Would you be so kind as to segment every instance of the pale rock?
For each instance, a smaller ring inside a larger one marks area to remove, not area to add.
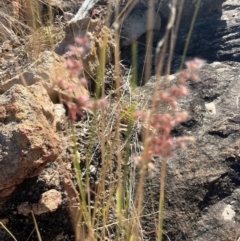
[[[49,51],[44,51],[41,55],[38,60],[37,60],[27,69],[22,73],[16,76],[11,79],[4,81],[0,83],[0,93],[3,93],[14,85],[16,84],[20,84],[25,86],[29,86],[34,84],[38,82],[42,82],[43,87],[47,90],[48,94],[53,102],[55,103],[59,102],[59,95],[63,95],[67,96],[70,94],[65,91],[67,90],[61,89],[58,85],[59,80],[63,80],[66,85],[76,84],[78,87],[74,88],[73,95],[76,97],[80,95],[84,95],[88,96],[89,94],[85,87],[79,85],[79,80],[77,77],[71,78],[67,69],[66,66],[65,60],[53,52]]]
[[[32,207],[34,214],[39,215],[44,214],[42,213],[52,212],[56,211],[59,206],[62,202],[62,200],[61,193],[54,189],[52,189],[47,191],[42,194],[40,199],[38,203],[33,205]]]
[[[222,215],[225,221],[226,220],[232,220],[234,217],[236,213],[232,208],[232,206],[230,205],[226,205],[226,206],[223,211],[222,214]]]
[[[214,103],[206,103],[205,106],[207,110],[210,114],[215,115],[216,113],[216,107]]]
[[[64,130],[66,125],[66,110],[65,110],[63,105],[61,104],[55,104],[54,107],[54,114],[55,112],[54,117],[55,125],[58,131],[59,130]]]
[[[46,91],[40,83],[39,84],[31,86],[27,88],[21,85],[15,85],[3,94],[0,97],[0,104],[2,113],[0,120],[0,192],[0,196],[2,197],[10,195],[16,187],[16,185],[20,183],[27,178],[33,177],[39,174],[44,168],[47,163],[55,161],[61,156],[63,147],[59,135],[57,134],[53,125],[54,119],[54,105],[50,100]]]
[[[54,189],[52,189],[42,193],[42,194],[38,203],[31,204],[27,201],[20,204],[17,207],[18,214],[23,214],[21,215],[28,216],[32,210],[35,215],[40,215],[44,213],[56,211],[59,206],[62,202],[62,200],[61,193]]]

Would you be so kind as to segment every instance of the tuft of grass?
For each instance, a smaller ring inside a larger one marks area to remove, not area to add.
[[[174,142],[170,134],[172,129],[186,119],[186,112],[177,112],[177,99],[186,96],[186,82],[191,76],[184,72],[180,72],[176,85],[171,86],[167,76],[162,83],[160,77],[162,73],[164,56],[170,41],[170,55],[165,76],[169,75],[171,62],[181,11],[176,16],[176,8],[173,4],[166,31],[156,50],[159,59],[156,70],[156,81],[152,95],[150,109],[147,113],[144,109],[136,110],[137,106],[131,98],[135,91],[137,78],[137,42],[132,44],[132,70],[131,75],[124,84],[127,88],[128,102],[126,102],[124,95],[126,91],[121,84],[120,57],[120,33],[119,24],[115,21],[115,47],[114,51],[115,73],[115,96],[105,96],[104,87],[104,77],[106,61],[106,49],[102,48],[98,73],[97,77],[96,98],[92,107],[93,112],[90,131],[90,138],[85,163],[85,176],[81,169],[81,161],[77,152],[76,132],[72,123],[72,131],[74,146],[74,162],[79,192],[79,218],[76,225],[76,240],[80,240],[81,232],[77,225],[85,222],[89,240],[104,240],[114,234],[114,240],[143,240],[143,228],[141,222],[143,209],[144,185],[147,177],[151,177],[156,168],[151,161],[152,155],[161,157],[160,188],[159,206],[157,211],[151,215],[158,214],[158,219],[154,220],[156,225],[155,235],[157,240],[161,241],[163,237],[164,205],[164,194],[166,174],[166,166],[168,157],[172,155],[172,151],[175,145],[183,146],[186,141],[193,141],[192,137],[181,137]],[[94,154],[97,150],[101,153],[99,158],[101,163],[98,177],[96,190],[92,190],[90,182],[90,167],[92,163]],[[132,144],[138,141],[138,135],[136,130],[142,129],[144,125],[145,131],[142,146],[143,151],[132,148]],[[101,98],[108,99],[108,106],[101,110],[98,104]],[[152,49],[152,32],[147,33],[147,48]],[[146,79],[149,79],[151,66],[146,66]],[[159,112],[158,105],[164,106],[164,112]],[[171,35],[177,19],[177,27]],[[189,70],[194,71],[197,65],[188,64],[195,67]],[[115,217],[109,222],[110,215]],[[109,36],[102,36],[107,40]],[[97,147],[93,147],[97,140]],[[149,8],[154,8],[150,3]],[[148,16],[152,16],[150,11]],[[153,19],[149,20],[150,24]],[[148,59],[148,63],[152,62]]]
[[[63,38],[64,34],[63,30],[61,26],[57,27],[55,27],[52,25],[46,25],[48,26],[43,26],[34,31],[32,29],[30,34],[23,36],[24,39],[26,39],[26,44],[24,47],[24,51],[28,52],[29,60],[32,62],[36,60],[44,50],[50,50],[54,51],[55,45]]]
[[[137,84],[137,41],[132,44],[132,65],[130,73],[124,84],[121,83],[120,46],[120,29],[116,28],[121,24],[116,22],[114,32],[115,39],[114,60],[115,86],[113,95],[105,93],[104,83],[106,60],[106,47],[102,48],[99,58],[96,91],[91,95],[96,96],[92,101],[85,96],[73,97],[71,90],[73,86],[65,88],[69,93],[69,98],[61,99],[68,108],[73,154],[73,164],[75,173],[77,196],[77,213],[74,217],[74,227],[76,241],[87,239],[93,241],[111,239],[111,240],[124,241],[143,240],[143,228],[141,221],[144,217],[143,212],[144,186],[147,178],[151,178],[156,169],[151,160],[152,156],[159,156],[161,160],[161,171],[159,175],[160,185],[160,193],[158,210],[146,215],[152,216],[156,225],[155,235],[157,240],[162,241],[164,232],[164,194],[167,163],[168,157],[172,155],[174,144],[181,146],[187,141],[192,141],[189,137],[179,138],[175,143],[170,135],[172,128],[184,121],[187,115],[177,112],[177,99],[186,95],[185,81],[192,76],[182,71],[184,56],[180,68],[178,81],[175,86],[171,86],[167,77],[170,73],[170,65],[180,20],[181,8],[178,15],[176,15],[176,8],[173,3],[165,34],[156,48],[157,61],[156,76],[156,82],[151,97],[151,106],[141,105],[133,98]],[[63,35],[61,28],[55,31],[53,25],[43,26],[36,5],[30,5],[29,15],[32,19],[32,24],[26,32],[20,32],[24,37],[29,40],[25,50],[31,60],[35,60],[43,50],[52,49]],[[87,114],[89,127],[89,136],[84,160],[79,154],[76,128],[75,123],[79,115],[82,115],[85,110],[89,110],[90,114]],[[152,47],[152,31],[148,31],[147,36],[147,64],[144,82],[149,79],[152,61],[149,57]],[[77,76],[82,73],[81,65],[81,58],[77,61],[70,58],[66,63],[71,75]],[[96,184],[92,186],[91,173],[95,159],[99,160],[99,167]],[[160,77],[163,72],[164,57],[168,47],[170,42],[170,54],[165,74],[165,81],[161,81]],[[149,0],[148,25],[155,19],[150,19],[153,6]],[[41,237],[33,212],[32,214],[39,241]],[[144,135],[140,144],[139,134],[144,128]],[[196,10],[189,34],[189,40],[196,15]],[[16,240],[6,227],[0,223],[13,239]],[[102,37],[107,44],[108,35]],[[163,112],[159,112],[159,106],[163,106]],[[196,63],[188,65],[198,67]],[[186,47],[182,55],[186,55]],[[195,67],[189,69],[194,72]],[[83,84],[79,80],[79,85]],[[97,152],[99,156],[95,157]]]

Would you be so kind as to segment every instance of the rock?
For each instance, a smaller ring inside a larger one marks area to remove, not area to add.
[[[54,105],[55,115],[54,113],[55,121],[55,125],[57,129],[57,130],[62,131],[65,129],[66,121],[66,111],[63,105],[61,104],[56,104]]]
[[[216,113],[216,108],[214,103],[206,103],[205,106],[209,113],[213,114],[214,116]]]
[[[58,207],[62,202],[61,193],[56,190],[52,189],[47,191],[42,194],[38,204],[33,204],[33,206],[32,206],[34,214],[39,215],[44,214],[42,213],[52,212],[56,211]]]
[[[40,83],[27,88],[21,85],[15,85],[3,94],[0,95],[1,117],[0,127],[1,131],[0,140],[0,197],[10,195],[17,185],[27,178],[38,175],[44,168],[47,163],[55,161],[61,156],[62,148],[61,141],[52,124],[54,120],[54,105],[50,100],[45,89],[44,89]]]
[[[206,59],[210,61],[240,61],[240,24],[239,26],[240,16],[239,14],[240,10],[240,5],[239,1],[235,0],[229,0],[223,4],[222,10],[222,14],[214,12],[209,15],[202,18],[198,18],[196,22],[192,36],[188,48],[187,55],[192,56],[198,56],[202,58]],[[182,27],[179,31],[175,52],[181,54],[185,45],[188,28]]]
[[[179,10],[180,6],[184,3],[182,12],[181,17],[181,23],[188,26],[191,22],[196,5],[197,1],[195,0],[178,0],[180,1],[176,1],[176,7],[177,11]],[[221,13],[222,8],[222,4],[227,0],[201,0],[200,7],[198,11],[198,17],[200,17],[211,14],[212,13],[216,10]],[[154,0],[154,8],[156,13],[157,11],[164,22],[165,25],[169,19],[171,10],[169,9],[171,8],[172,0]],[[138,13],[137,12],[141,11],[141,15],[143,16],[144,12],[147,9],[149,5],[149,1],[145,0],[138,0],[133,3],[134,6],[132,11],[130,15],[134,15]],[[134,31],[134,26],[138,24],[139,20],[141,23],[141,18],[135,18],[135,21],[129,21],[129,23],[125,23],[133,26],[132,28]],[[125,1],[124,0],[125,4],[129,4],[129,1]],[[139,7],[142,6],[144,7]]]
[[[193,16],[195,9],[197,1],[193,0],[185,0],[183,1],[177,1],[176,9],[177,8],[178,10],[180,6],[184,1],[184,4],[181,17],[182,23],[189,25]],[[200,7],[198,11],[198,17],[205,15],[207,15],[215,11],[216,10],[221,11],[222,3],[227,0],[201,0]],[[170,11],[169,4],[171,4],[171,0],[160,0],[160,2],[159,11],[162,18],[167,22],[170,14]]]
[[[52,189],[42,193],[42,194],[38,203],[30,204],[27,201],[22,203],[17,206],[18,214],[23,214],[21,215],[28,216],[32,210],[35,215],[40,215],[44,213],[52,212],[56,211],[59,206],[62,202],[61,193],[54,189]]]
[[[230,196],[209,207],[205,211],[199,219],[196,224],[196,228],[193,232],[194,234],[195,240],[200,241],[211,240],[215,237],[217,241],[221,236],[221,240],[234,240],[233,238],[237,232],[239,224],[238,217],[236,214],[236,211],[239,210],[238,205],[239,205],[240,191],[239,189],[236,189]],[[228,227],[228,232],[225,231],[226,227]],[[223,226],[225,228],[218,228]]]
[[[21,84],[27,86],[32,85],[40,81],[46,89],[52,101],[55,103],[59,102],[59,94],[68,95],[68,93],[63,91],[65,89],[60,89],[57,84],[60,80],[64,79],[66,84],[79,84],[79,79],[75,77],[74,78],[70,78],[68,69],[67,70],[65,61],[55,53],[50,51],[44,51],[38,60],[29,67],[21,74],[16,76],[11,79],[4,81],[0,83],[0,93],[3,93],[16,84]],[[74,88],[73,92],[74,96],[84,95],[88,96],[89,94],[85,87],[79,85],[78,87]]]
[[[74,17],[75,18],[72,18],[70,22],[75,22],[76,24],[76,22],[85,18],[86,18],[89,10],[94,7],[94,5],[99,1],[97,0],[84,0],[81,6],[78,11]]]
[[[138,45],[137,54],[137,72],[139,73],[137,82],[138,86],[147,81],[141,77],[145,76],[145,69],[148,64],[146,61],[146,54],[149,55],[149,49],[147,54],[146,41],[146,30],[143,26],[144,18],[146,22],[146,10],[150,2],[143,0],[139,0],[129,15],[122,25],[122,37],[121,46],[123,47],[121,50],[121,56],[123,63],[128,66],[132,66],[132,58],[129,56],[131,52],[131,48],[126,46],[131,42],[131,38],[135,33],[139,33],[132,38],[137,40]],[[181,61],[184,48],[185,45],[190,23],[192,22],[193,12],[195,7],[196,1],[192,0],[186,0],[184,5],[183,10],[178,37],[176,44],[175,52],[173,54],[171,69],[171,73],[178,71]],[[196,37],[193,46],[189,52],[188,56],[194,57],[198,56],[207,59],[202,53],[210,55],[214,55],[214,53],[210,46],[215,46],[215,42],[214,34],[218,28],[217,25],[210,29],[213,22],[209,21],[201,29],[196,31]],[[158,18],[154,18],[157,20],[153,29],[153,38],[152,59],[154,59],[154,66],[151,70],[153,75],[159,60],[159,56],[156,56],[156,51],[158,43],[164,36],[170,12],[169,8],[170,0],[155,0],[155,12],[158,12],[157,16],[160,15],[161,21],[161,25],[157,24]],[[214,11],[222,9],[222,4],[225,0],[213,0],[207,1],[203,0],[199,12],[197,19],[203,22],[208,18],[214,18],[213,15],[221,16],[220,11]],[[163,62],[163,69],[162,73],[166,72],[166,68],[168,61],[167,56]],[[199,32],[209,32],[202,38]],[[182,1],[177,1],[177,9],[178,11]],[[201,47],[201,41],[203,44],[207,43],[205,46]],[[140,26],[141,31],[138,31],[138,26]],[[141,17],[136,17],[141,13]],[[209,35],[213,37],[209,40]],[[166,52],[166,56],[168,55],[168,49]],[[202,52],[205,47],[206,51]],[[160,26],[160,28],[156,28],[156,26]],[[207,42],[212,41],[212,44]],[[166,48],[169,49],[170,45]],[[126,28],[129,31],[125,31]],[[137,7],[142,6],[144,7]]]
[[[61,170],[62,160],[61,161],[48,163],[42,172],[37,176],[25,180],[20,184],[19,184],[11,195],[5,198],[0,198],[0,213],[2,218],[8,217],[9,221],[7,227],[16,238],[29,237],[29,232],[33,225],[31,211],[32,210],[37,217],[36,217],[43,240],[48,240],[50,232],[51,234],[51,240],[60,233],[63,232],[67,240],[74,240],[72,226],[69,215],[67,211],[68,208],[72,208],[66,201],[67,195],[61,188],[59,181],[62,182],[66,173],[66,168],[63,174]],[[44,193],[49,190],[54,190],[56,194],[56,201],[55,206],[58,209],[50,209],[54,212],[50,212],[46,205],[44,203],[40,202]],[[9,240],[9,234],[4,229],[0,228],[0,234],[1,240]],[[36,238],[36,233],[34,233],[32,238]],[[78,213],[77,209],[77,205],[74,213]],[[66,153],[62,155],[64,160]],[[71,173],[74,173],[71,168]],[[71,164],[70,159],[68,163]],[[59,193],[61,198],[59,200]],[[20,224],[22,225],[16,225],[16,223]],[[63,141],[62,137],[60,141]],[[67,173],[70,173],[69,169]]]
[[[167,160],[167,176],[165,192],[164,225],[164,236],[171,240],[183,240],[187,241],[194,240],[200,241],[209,240],[220,240],[218,241],[234,240],[239,237],[239,232],[238,228],[240,224],[239,207],[240,194],[239,190],[240,176],[239,177],[240,159],[240,127],[239,98],[240,86],[239,82],[240,70],[240,64],[236,62],[230,66],[224,63],[214,62],[211,64],[207,64],[198,71],[199,81],[194,83],[189,83],[189,95],[180,101],[180,108],[190,111],[190,119],[174,130],[172,135],[189,135],[196,138],[196,142],[188,145],[187,149],[176,149],[173,156]],[[155,225],[154,221],[157,215],[149,215],[158,209],[159,197],[159,168],[161,161],[159,158],[155,158],[156,172],[154,177],[150,180],[146,181],[144,192],[145,197],[143,206],[144,208],[143,215],[148,215],[149,217],[143,218],[142,226],[144,230],[144,240],[155,240],[155,234],[148,234],[151,230],[155,230]],[[145,104],[149,97],[155,83],[154,78],[148,83],[139,89],[135,94],[144,97],[141,101]],[[209,107],[214,110],[211,113]]]
[[[122,26],[120,30],[121,40],[121,45],[122,47],[126,47],[128,46],[135,41],[137,41],[138,38],[145,33],[150,30],[159,30],[161,26],[161,18],[159,14],[154,10],[153,13],[153,19],[152,26],[147,27],[147,15],[148,9],[144,4],[140,3],[134,6],[132,11],[127,15],[126,19],[123,20]],[[123,7],[119,9],[120,13]]]

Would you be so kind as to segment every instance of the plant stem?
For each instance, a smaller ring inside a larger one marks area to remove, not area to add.
[[[162,241],[163,228],[164,210],[164,197],[165,193],[164,191],[165,187],[166,169],[166,159],[164,158],[161,163],[160,181],[160,191],[159,208],[159,220],[158,241]]]

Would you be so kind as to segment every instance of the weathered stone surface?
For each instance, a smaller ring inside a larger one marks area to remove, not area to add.
[[[0,130],[1,128],[0,141],[0,196],[7,196],[13,191],[17,184],[21,183],[24,179],[38,175],[44,168],[46,164],[57,160],[61,154],[62,150],[61,143],[59,137],[54,130],[55,128],[52,124],[54,120],[54,106],[50,100],[45,89],[39,84],[26,88],[21,85],[15,85],[3,94],[0,97],[1,115]]]
[[[222,3],[227,0],[201,0],[199,11],[199,16],[207,15],[208,14],[216,10],[217,10],[221,11],[221,7]],[[198,0],[178,0],[177,2],[176,0],[176,5],[177,11],[184,2],[182,14],[182,18],[184,21],[187,20],[191,20],[197,1]],[[172,2],[172,0],[153,0],[154,2],[155,9],[159,9],[159,12],[164,21],[167,21],[169,17],[170,13],[170,9]],[[133,3],[139,3],[143,4],[146,6],[150,5],[148,0],[137,0]],[[121,2],[123,3],[124,2],[125,4],[130,2],[130,0],[125,0]]]
[[[40,215],[44,213],[50,212],[54,212],[62,202],[61,193],[54,189],[52,189],[47,191],[42,194],[40,199],[38,203],[33,206],[33,211],[36,215]]]
[[[200,6],[198,12],[198,17],[209,14],[216,10],[220,11],[221,13],[222,3],[227,0],[201,0]],[[190,0],[178,0],[180,1],[176,1],[176,6],[178,10],[180,6],[184,1],[184,3],[181,18],[184,23],[188,24],[191,20],[193,16],[197,2],[198,1]],[[162,18],[167,22],[170,14],[170,11],[169,4],[171,4],[171,0],[160,0],[160,4],[159,11]]]
[[[227,0],[223,5],[222,10],[222,14],[215,12],[203,18],[198,18],[196,22],[188,49],[187,55],[193,56],[197,56],[201,57],[210,61],[240,61],[240,23],[239,25],[240,17],[240,2],[237,0]],[[185,44],[188,29],[183,27],[179,31],[179,35],[176,46],[176,52],[180,54],[183,52],[183,48]]]
[[[65,110],[63,105],[61,104],[55,104],[54,107],[54,114],[55,112],[54,119],[55,123],[53,124],[56,126],[57,130],[59,130],[60,131],[65,129],[66,121],[66,110]]]
[[[223,17],[226,13],[225,10],[230,3],[226,2],[222,7],[223,0],[216,0],[207,1],[203,0],[200,6],[199,12],[194,30],[195,30],[188,49],[187,57],[194,57],[198,56],[211,61],[217,60],[223,60],[223,56],[229,56],[229,60],[232,52],[237,52],[233,54],[237,57],[238,53],[238,40],[233,40],[229,42],[229,38],[235,39],[235,37],[231,36],[230,31],[233,31],[237,39],[239,34],[237,21],[231,17],[230,8],[227,14],[229,16],[228,27],[225,20],[220,20],[221,16],[221,10],[223,10]],[[183,11],[177,39],[172,61],[171,70],[172,73],[176,72],[179,68],[189,29],[190,24],[192,20],[195,5],[197,1],[186,0],[183,7]],[[155,9],[159,9],[159,14],[161,18],[161,26],[159,30],[155,29],[153,36],[154,47],[156,47],[159,42],[163,37],[165,33],[170,12],[169,7],[170,0],[164,0],[160,1],[155,1]],[[146,35],[144,31],[141,31],[142,36],[138,39],[137,66],[139,74],[138,77],[138,84],[143,83],[142,76],[144,76],[145,66],[149,64],[146,61]],[[136,7],[139,5],[143,5],[148,6],[148,2],[143,0],[133,9],[124,23],[122,29],[127,28],[129,33],[135,33],[137,30],[136,26],[142,22],[144,18],[139,21],[137,17],[138,11],[144,15],[143,12],[146,11],[147,7],[139,9]],[[129,66],[131,65],[132,60],[129,56],[131,49],[124,46],[124,41],[122,41],[122,52],[121,52],[123,63]],[[166,52],[166,57],[163,64],[164,68],[163,72],[165,72],[165,68],[168,62],[168,51],[170,47],[169,45]],[[124,34],[124,30],[123,32],[124,39],[132,38],[130,34]],[[158,64],[158,56],[153,57],[155,64]],[[152,48],[152,56],[156,55],[156,48]],[[177,1],[177,11],[182,1]],[[126,21],[134,18],[135,17],[134,21]],[[219,21],[221,22],[220,29],[222,30],[219,30]],[[224,47],[229,43],[229,48]],[[152,74],[154,74],[154,68],[152,68]],[[168,41],[168,42],[170,46],[170,41]]]
[[[195,225],[193,232],[193,236],[197,238],[194,240],[200,241],[211,240],[215,239],[216,240],[234,240],[235,237],[239,237],[239,230],[238,232],[239,224],[239,218],[236,212],[238,210],[240,194],[240,190],[236,188],[230,196],[205,209],[203,213]],[[226,229],[229,231],[226,233]]]
[[[164,29],[169,19],[171,10],[170,9],[172,1],[170,0],[155,0],[153,6],[154,4],[154,10],[153,19],[155,23],[149,30],[147,27],[147,13],[149,5],[149,1],[143,0],[140,0],[132,2],[133,7],[129,14],[127,9],[127,16],[121,27],[121,34],[122,40],[121,44],[124,48],[132,43],[132,42],[137,40],[140,36],[146,32],[151,29],[158,30],[162,27]],[[176,6],[177,12],[182,4],[184,3],[182,12],[181,17],[181,25],[186,26],[188,28],[191,22],[196,5],[197,1],[191,0],[176,1]],[[212,14],[216,10],[221,13],[222,7],[222,3],[227,0],[202,0],[200,6],[198,13],[198,18],[201,18],[206,15]],[[124,5],[119,7],[119,13],[123,9],[125,4],[126,5],[131,1],[124,1]],[[163,21],[163,23],[161,27],[161,17]]]
[[[149,30],[160,30],[161,26],[161,18],[160,16],[155,9],[153,10],[152,21],[152,22],[151,26],[147,26],[147,19],[148,9],[144,4],[140,3],[135,5],[133,9],[124,20],[122,24],[121,25],[120,31],[121,39],[121,45],[122,47],[126,47],[133,43],[135,40],[136,42],[138,38]],[[120,13],[123,7],[119,9]]]
[[[72,18],[70,22],[74,22],[76,23],[78,21],[83,19],[87,17],[89,10],[94,7],[94,5],[99,1],[97,0],[84,0],[75,16]]]
[[[55,53],[50,51],[46,51],[42,53],[42,54],[36,62],[34,63],[26,70],[21,74],[14,77],[14,78],[4,81],[0,83],[0,93],[3,93],[10,88],[15,84],[21,84],[25,86],[32,85],[40,81],[46,89],[52,101],[56,103],[59,98],[59,94],[68,94],[64,90],[59,88],[57,84],[60,80],[64,79],[66,85],[69,84],[78,84],[79,82],[78,78],[70,78],[68,69],[67,70],[65,61]],[[73,95],[78,96],[82,94],[88,96],[89,94],[87,90],[82,86],[79,85],[78,87],[74,88]]]
[[[181,109],[189,110],[190,115],[189,120],[173,131],[173,135],[190,135],[196,138],[196,143],[188,145],[187,149],[176,149],[173,157],[169,158],[167,165],[167,174],[164,218],[164,240],[196,240],[200,241],[207,240],[232,241],[237,239],[240,235],[238,226],[240,225],[239,206],[240,194],[239,190],[240,180],[239,172],[240,162],[240,124],[239,103],[240,81],[239,83],[240,69],[240,64],[235,62],[230,66],[226,64],[218,62],[206,65],[197,72],[201,81],[194,83],[189,83],[189,95],[180,101]],[[155,159],[157,170],[155,177],[146,183],[144,207],[145,209],[144,214],[154,213],[153,206],[157,209],[159,200],[159,167],[161,160]],[[155,229],[155,224],[153,220],[158,217],[153,214],[143,219],[143,223],[142,228],[148,233]],[[154,80],[138,90],[143,98],[143,103],[148,100],[155,81]],[[154,240],[155,236],[147,233],[144,240]],[[214,106],[214,111],[209,112],[207,106]]]

